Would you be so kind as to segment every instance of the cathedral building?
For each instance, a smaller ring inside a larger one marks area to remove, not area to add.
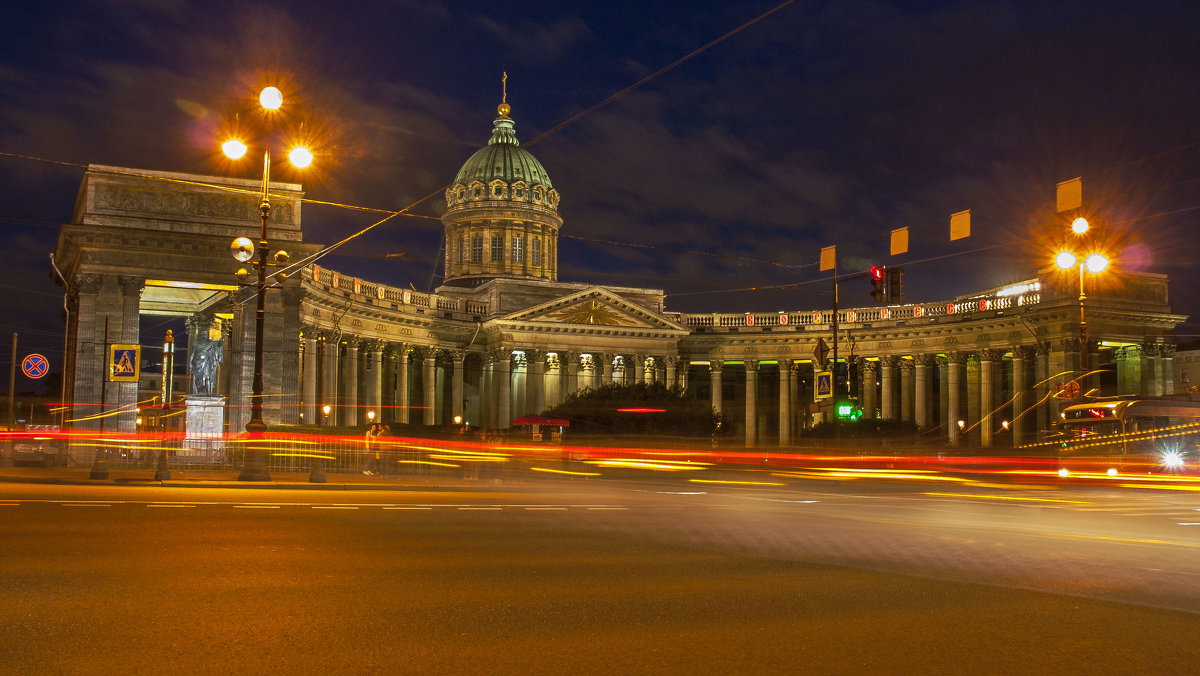
[[[612,382],[664,382],[710,402],[747,446],[789,446],[803,429],[832,414],[829,399],[821,399],[817,373],[855,373],[851,394],[867,417],[908,421],[949,443],[989,446],[1028,444],[1051,427],[1059,407],[1090,394],[1159,395],[1175,390],[1171,329],[1186,318],[1170,312],[1165,275],[1129,274],[1087,299],[1087,376],[1081,376],[1079,306],[1073,278],[1055,270],[1033,271],[1024,283],[930,302],[838,309],[841,370],[821,346],[835,344],[833,310],[813,307],[784,312],[680,313],[665,307],[663,290],[559,281],[557,270],[560,196],[544,166],[519,144],[508,105],[501,104],[488,143],[468,158],[446,190],[444,284],[427,294],[313,264],[304,265],[269,293],[264,336],[265,419],[268,424],[365,425],[371,412],[377,421],[418,426],[464,423],[483,428],[507,428],[519,416],[536,414],[584,388]],[[103,382],[109,343],[138,344],[141,314],[186,315],[194,338],[217,322],[228,335],[216,392],[226,397],[226,428],[236,434],[247,423],[253,370],[254,309],[232,279],[231,239],[257,235],[257,182],[92,165],[85,173],[71,223],[62,226],[55,256],[69,284],[67,388],[76,428],[95,427],[99,411],[117,411],[108,429],[133,431],[137,383]],[[272,181],[271,243],[299,261],[320,248],[304,240],[301,226],[302,186]]]

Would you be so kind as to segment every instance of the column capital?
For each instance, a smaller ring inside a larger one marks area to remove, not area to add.
[[[951,351],[944,354],[948,364],[958,364],[960,365],[966,362],[970,355],[970,352],[958,350],[960,351]]]
[[[744,368],[747,373],[757,372],[759,364],[759,360],[747,359],[743,361]]]
[[[409,351],[409,346],[407,343],[399,342],[388,342],[385,347],[385,353],[393,357],[406,358]]]
[[[513,350],[506,348],[496,348],[487,352],[487,361],[492,364],[502,363],[511,366],[511,359],[513,354]]]
[[[460,349],[451,349],[444,352],[456,366],[461,366],[465,359],[467,353],[466,350]]]
[[[911,374],[915,367],[915,360],[911,359],[905,359],[901,358],[897,361],[902,375]]]
[[[119,285],[122,291],[123,295],[129,295],[136,294],[140,297],[145,287],[145,278],[132,276],[118,276]]]
[[[362,342],[361,338],[355,335],[342,335],[341,342],[345,344],[347,350],[353,350],[357,351]]]
[[[914,355],[913,360],[915,366],[929,367],[936,364],[936,355],[926,353],[922,354]]]
[[[979,351],[979,358],[981,362],[994,362],[1001,361],[1005,353],[1003,350],[988,348]]]
[[[677,367],[685,362],[683,359],[677,355],[669,355],[664,358],[664,362],[666,366]]]
[[[880,361],[864,359],[862,366],[864,371],[875,372],[879,369]]]
[[[360,341],[360,347],[365,350],[374,353],[382,353],[386,345],[385,341],[378,339],[364,339]]]
[[[527,361],[534,362],[541,361],[543,364],[547,355],[547,351],[540,348],[526,348],[522,350]]]
[[[1013,359],[1030,360],[1034,359],[1037,352],[1035,346],[1024,345],[1013,347]]]
[[[710,359],[709,361],[710,371],[716,371],[718,372],[722,370],[724,365],[724,361],[720,359]]]
[[[880,364],[885,367],[896,367],[900,361],[900,357],[896,355],[880,355],[879,360]]]
[[[102,282],[102,276],[98,274],[88,273],[76,275],[74,279],[74,288],[77,293],[83,293],[90,294],[99,292]]]

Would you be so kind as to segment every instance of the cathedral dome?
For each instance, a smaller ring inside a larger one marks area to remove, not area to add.
[[[441,219],[445,227],[445,281],[448,286],[476,286],[497,278],[553,281],[557,280],[557,236],[563,221],[558,212],[559,196],[541,163],[520,145],[515,134],[508,104],[501,103],[489,143],[473,154],[461,168],[453,182],[445,191],[446,209]]]
[[[464,163],[447,192],[447,206],[452,207],[482,200],[500,200],[537,205],[557,211],[558,196],[545,169],[533,155],[521,147],[515,133],[513,120],[508,117],[509,107],[503,103],[499,108],[499,117],[495,119],[493,132],[486,146],[477,151]]]

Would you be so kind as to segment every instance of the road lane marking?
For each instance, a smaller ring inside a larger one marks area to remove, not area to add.
[[[111,507],[112,505],[108,503],[62,503],[62,506],[67,507]]]
[[[383,509],[386,510],[431,510],[433,507],[425,506],[384,506]]]
[[[497,506],[467,506],[463,507],[457,507],[461,511],[500,511],[504,508]]]
[[[346,510],[356,510],[360,508],[356,506],[332,506],[314,505],[310,507],[313,509]]]
[[[527,506],[523,509],[530,511],[565,511],[568,509],[565,507],[549,506]]]
[[[0,507],[4,507],[13,506],[11,507],[19,506],[20,503],[12,502],[3,502],[5,503],[0,503]]]
[[[619,506],[602,506],[598,507],[588,507],[587,509],[590,511],[610,511],[627,510],[627,507]]]
[[[1177,525],[1186,526],[1200,526],[1200,522],[1178,522]]]
[[[146,505],[147,507],[168,508],[194,508],[196,505],[188,504],[160,503],[150,503]]]
[[[233,505],[234,508],[249,509],[278,509],[281,507],[278,505]]]

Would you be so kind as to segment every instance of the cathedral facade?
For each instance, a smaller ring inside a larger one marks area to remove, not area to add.
[[[429,426],[465,423],[478,427],[507,428],[519,416],[537,414],[583,388],[611,382],[664,382],[711,403],[747,446],[789,446],[803,429],[832,414],[829,400],[818,398],[817,373],[837,372],[866,417],[908,421],[949,443],[985,446],[1028,444],[1051,427],[1060,406],[1094,394],[1167,395],[1175,389],[1171,329],[1185,318],[1170,312],[1165,275],[1132,274],[1087,299],[1089,373],[1082,375],[1078,298],[1068,276],[1045,269],[1020,284],[931,302],[837,310],[840,369],[823,348],[835,344],[835,312],[825,307],[762,313],[677,313],[665,307],[663,290],[558,281],[559,195],[542,164],[519,145],[507,105],[502,105],[488,143],[468,159],[446,190],[444,284],[432,293],[414,292],[312,264],[300,268],[269,295],[264,336],[265,419],[268,424],[364,425],[372,414],[377,421]],[[103,382],[106,347],[113,342],[137,344],[140,314],[188,315],[196,333],[219,321],[228,334],[217,391],[227,397],[227,430],[237,433],[249,418],[254,312],[231,279],[229,241],[257,232],[254,182],[93,165],[85,174],[72,222],[62,227],[55,256],[69,283],[67,386],[77,428],[95,427],[95,413],[116,410],[109,428],[131,431],[137,384]],[[272,182],[271,245],[288,247],[294,261],[319,249],[301,237],[301,186]]]

